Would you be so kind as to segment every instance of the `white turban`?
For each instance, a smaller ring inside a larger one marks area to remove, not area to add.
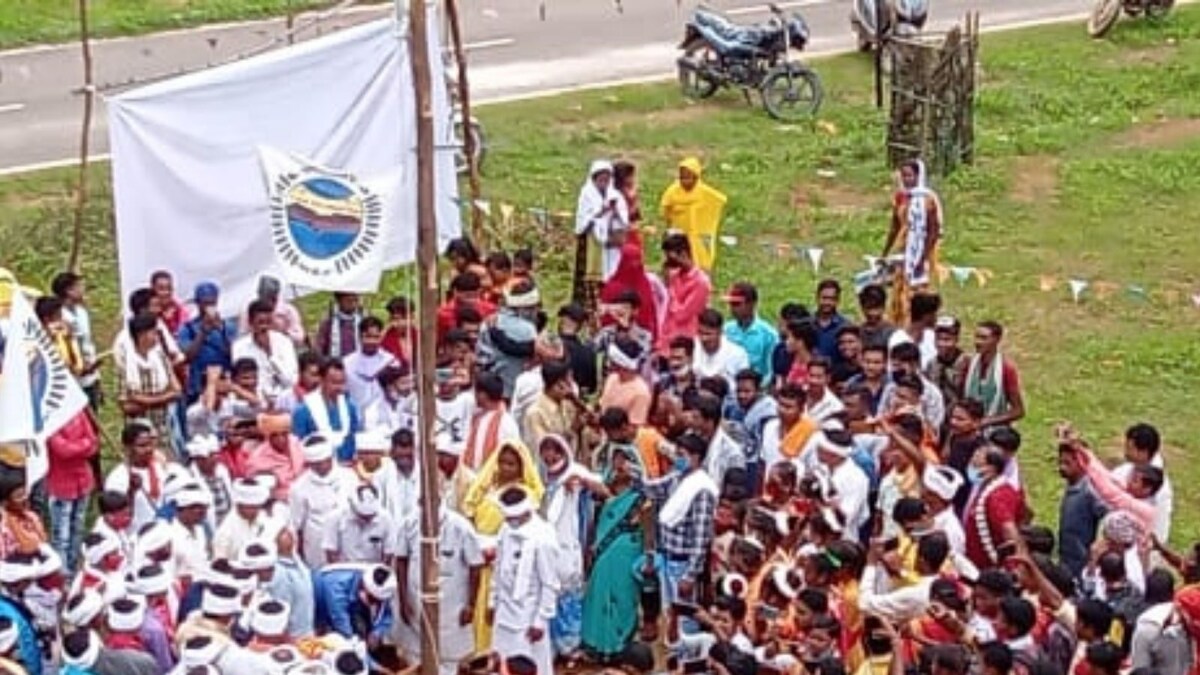
[[[269,498],[269,490],[265,484],[256,479],[241,479],[233,483],[232,490],[232,499],[235,505],[263,507]]]
[[[960,473],[952,467],[942,465],[926,464],[922,477],[922,482],[927,490],[936,495],[944,501],[952,501],[963,484],[963,479]]]
[[[16,643],[18,636],[18,629],[16,623],[9,619],[7,626],[0,630],[0,654],[7,654],[12,650]]]
[[[197,506],[212,506],[212,499],[209,492],[196,483],[191,483],[183,487],[175,494],[174,499],[177,508],[182,509]]]
[[[83,627],[89,625],[104,610],[105,604],[101,594],[91,589],[86,589],[68,601],[64,608],[62,617],[65,622],[76,627]]]
[[[333,445],[323,437],[315,434],[306,438],[302,446],[302,450],[304,457],[306,463],[312,464],[321,462],[332,458],[334,453]]]
[[[359,432],[355,436],[355,447],[357,452],[364,452],[387,453],[390,449],[390,439],[382,433],[375,431]]]
[[[223,584],[211,584],[204,589],[201,605],[202,613],[214,616],[229,616],[237,614],[242,610],[241,595],[237,589]]]
[[[369,594],[377,600],[386,601],[391,599],[397,588],[395,576],[390,569],[382,565],[371,565],[364,570],[362,578],[363,585]]]
[[[107,619],[108,625],[113,631],[124,632],[131,632],[140,630],[144,620],[146,608],[145,601],[135,596],[130,596],[114,601],[109,607]]]
[[[194,437],[186,443],[185,447],[190,458],[195,459],[210,457],[218,452],[220,448],[220,444],[216,437],[208,434],[202,434]]]
[[[832,441],[823,431],[819,431],[814,434],[815,444],[818,450],[827,452],[842,458],[849,457],[852,451],[852,446],[841,445]]]
[[[66,649],[61,649],[61,655],[63,663],[67,665],[79,666],[89,671],[95,663],[99,656],[101,651],[101,641],[98,635],[92,631],[88,631],[88,639],[87,646],[81,654],[72,656]]]
[[[254,633],[260,636],[267,636],[272,637],[286,635],[291,607],[286,602],[269,599],[258,603],[253,607],[250,626]]]
[[[606,352],[609,362],[615,366],[627,370],[638,370],[638,363],[637,359],[628,355],[614,342],[610,344]]]
[[[145,596],[165,594],[170,590],[170,578],[163,567],[157,564],[142,566],[133,576],[128,586],[130,591]]]
[[[244,545],[238,553],[237,564],[242,570],[257,571],[272,569],[276,563],[277,555],[275,543],[268,540],[251,540]]]
[[[358,515],[364,518],[374,518],[379,512],[381,507],[378,495],[375,489],[369,486],[360,486],[351,493],[349,502],[352,510]]]

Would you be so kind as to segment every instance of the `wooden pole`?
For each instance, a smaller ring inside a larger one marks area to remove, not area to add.
[[[88,17],[88,0],[78,0],[81,51],[84,71],[84,85],[82,91],[84,98],[84,111],[81,125],[79,169],[72,238],[67,269],[79,273],[84,216],[87,202],[91,123],[93,114],[95,94],[93,64],[90,41],[90,31]]]
[[[874,64],[875,96],[877,109],[882,109],[883,105],[883,47],[884,34],[882,25],[884,8],[882,0],[875,0],[875,45]]]
[[[468,77],[467,55],[463,45],[460,19],[457,0],[445,0],[445,9],[448,26],[457,65],[457,79],[458,97],[462,122],[463,146],[468,168],[468,181],[471,200],[472,228],[472,239],[477,246],[483,246],[484,229],[483,224],[484,212],[475,205],[482,199],[482,192],[479,168],[477,158],[476,138],[472,132],[471,123],[472,110]]]
[[[415,110],[417,118],[417,262],[419,291],[418,390],[421,458],[421,599],[422,615],[419,620],[422,652],[421,671],[422,675],[437,675],[439,666],[439,594],[438,590],[439,568],[437,543],[439,532],[439,505],[440,499],[435,439],[436,402],[434,392],[436,313],[438,305],[437,238],[435,195],[434,138],[432,99],[432,79],[425,0],[409,0],[409,50],[415,93]]]

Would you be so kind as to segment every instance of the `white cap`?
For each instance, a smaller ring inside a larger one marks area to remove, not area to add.
[[[85,536],[81,549],[85,562],[92,567],[98,566],[105,557],[120,550],[120,542],[114,537],[99,531],[95,531]]]
[[[201,607],[202,613],[214,616],[230,616],[239,613],[242,609],[241,593],[235,588],[226,584],[214,583],[207,586],[203,592]]]
[[[334,447],[326,438],[316,433],[305,438],[302,444],[302,451],[304,456],[305,462],[311,464],[320,462],[331,459],[334,453]]]
[[[218,452],[220,448],[220,444],[218,440],[215,436],[208,434],[200,434],[188,441],[185,446],[188,456],[193,459],[210,457]]]
[[[793,581],[798,579],[788,566],[782,565],[777,565],[772,569],[771,576],[775,588],[784,595],[787,599],[792,600],[799,594],[799,587]]]
[[[250,541],[243,545],[237,556],[237,566],[242,569],[252,571],[260,571],[274,568],[277,558],[276,546],[273,541],[262,539],[257,539]]]
[[[922,483],[927,490],[936,495],[944,501],[952,501],[963,484],[963,476],[952,467],[943,465],[926,464],[922,477]]]
[[[197,506],[204,506],[208,507],[212,506],[212,499],[211,494],[197,483],[191,483],[184,486],[175,494],[174,499],[177,508],[182,509]]]
[[[250,626],[254,633],[260,636],[272,637],[285,635],[287,631],[290,613],[290,606],[284,602],[271,599],[267,599],[256,604],[253,609]]]
[[[511,488],[501,493],[496,502],[500,511],[504,518],[518,518],[526,515],[530,513],[534,510],[534,504],[529,492],[521,488]],[[499,500],[512,489],[517,489],[522,491],[524,495],[523,499],[515,504],[508,505]]]
[[[267,652],[267,656],[274,667],[286,669],[304,662],[304,658],[300,651],[293,645],[280,645]]]
[[[62,558],[55,549],[48,544],[41,544],[38,548],[38,557],[41,559],[37,566],[36,575],[37,578],[43,578],[58,573],[63,569]]]
[[[745,576],[735,572],[731,572],[722,576],[719,585],[721,593],[726,596],[740,598],[744,597],[749,587],[749,583]]]
[[[232,487],[232,500],[236,505],[260,507],[264,506],[268,500],[270,492],[266,485],[256,479],[249,478],[236,480]]]
[[[103,612],[105,605],[103,598],[99,593],[91,589],[84,589],[81,593],[69,599],[64,607],[62,617],[65,622],[76,627],[83,627],[89,625]]]
[[[144,620],[146,608],[145,601],[136,596],[128,596],[116,600],[109,606],[107,620],[108,625],[113,631],[128,632],[140,630]]]
[[[392,598],[397,588],[395,576],[388,567],[381,565],[370,565],[364,571],[362,577],[363,584],[368,593],[377,600],[386,601]]]
[[[357,452],[361,452],[366,451],[370,452],[387,453],[391,446],[390,439],[382,433],[377,431],[358,432],[355,436],[355,447]]]
[[[849,457],[852,451],[852,447],[835,443],[822,431],[819,431],[814,434],[815,444],[818,450],[827,452],[842,458]]]

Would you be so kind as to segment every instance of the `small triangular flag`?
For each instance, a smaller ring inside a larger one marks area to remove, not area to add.
[[[1146,291],[1144,287],[1136,284],[1131,284],[1127,286],[1127,292],[1136,299],[1142,300],[1146,300]]]
[[[1081,299],[1081,295],[1088,286],[1088,282],[1086,280],[1078,279],[1070,279],[1069,284],[1073,299],[1077,304]]]
[[[960,287],[964,287],[966,282],[971,278],[976,269],[972,267],[951,266],[951,272],[953,276],[958,283]]]
[[[993,272],[989,269],[981,268],[975,268],[973,271],[973,275],[980,287],[986,286],[993,276]]]
[[[807,249],[803,247],[794,246],[792,250],[794,254],[797,259],[803,261],[807,259]]]
[[[511,223],[515,209],[515,208],[511,203],[502,202],[500,205],[500,210],[503,224],[507,226]]]
[[[548,212],[545,208],[537,207],[531,207],[527,210],[534,218],[538,225],[543,227],[547,224]]]
[[[1194,306],[1200,310],[1200,293],[1197,294],[1192,294],[1191,298]]]
[[[881,259],[880,257],[871,255],[864,255],[863,259],[872,270],[878,267],[878,264]]]
[[[730,247],[736,247],[738,243],[737,237],[730,235],[724,235],[719,237],[719,241],[723,244]]]
[[[491,216],[490,203],[488,200],[478,199],[474,201],[474,206],[483,213],[488,216]]]
[[[813,269],[814,274],[819,274],[821,262],[824,252],[822,248],[811,247],[807,249],[807,255]]]

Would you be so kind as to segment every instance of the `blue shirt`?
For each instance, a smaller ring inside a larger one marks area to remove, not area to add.
[[[314,634],[313,617],[315,612],[313,581],[309,568],[296,558],[281,558],[277,561],[272,579],[266,587],[272,597],[287,602],[291,610],[289,617],[288,635],[295,637],[305,636]]]
[[[332,566],[313,572],[312,578],[315,607],[314,624],[318,632],[333,631],[347,638],[358,637],[365,641],[368,636],[356,631],[355,622],[359,623],[359,628],[364,628],[363,619],[369,622],[369,635],[385,637],[390,634],[393,621],[390,602],[383,602],[372,617],[371,610],[359,597],[363,573],[374,566],[349,564]]]
[[[194,342],[202,337],[204,341],[196,355],[189,363],[189,375],[185,393],[189,404],[198,399],[204,388],[204,374],[209,365],[219,365],[225,373],[232,369],[232,344],[237,336],[237,323],[231,319],[222,319],[220,329],[203,334],[201,330],[202,318],[195,318],[184,324],[178,332],[177,339],[180,349],[186,352]]]
[[[756,316],[748,325],[743,327],[734,319],[727,321],[724,327],[724,333],[725,337],[742,347],[747,353],[750,365],[761,377],[764,384],[769,383],[774,372],[772,365],[774,349],[779,341],[779,334],[771,324]]]
[[[9,618],[12,622],[18,633],[16,652],[29,675],[42,675],[42,655],[36,632],[28,614],[22,607],[5,597],[0,597],[0,616]]]
[[[326,407],[330,426],[334,431],[345,432],[344,440],[336,450],[338,462],[347,463],[353,461],[356,453],[355,434],[362,431],[359,413],[353,402],[344,395],[349,421],[340,419],[340,412],[341,406],[337,404],[331,406],[326,401]],[[320,431],[307,404],[303,404],[293,411],[292,422],[293,435],[301,439]]]
[[[835,313],[827,324],[822,327],[820,317],[816,317],[813,324],[817,335],[816,352],[832,361],[840,360],[837,343],[838,332],[848,322],[842,315]]]
[[[1088,560],[1091,547],[1096,538],[1099,522],[1107,512],[1107,508],[1094,492],[1089,481],[1085,478],[1067,487],[1060,502],[1060,514],[1058,538],[1060,560],[1067,569],[1078,579]]]

